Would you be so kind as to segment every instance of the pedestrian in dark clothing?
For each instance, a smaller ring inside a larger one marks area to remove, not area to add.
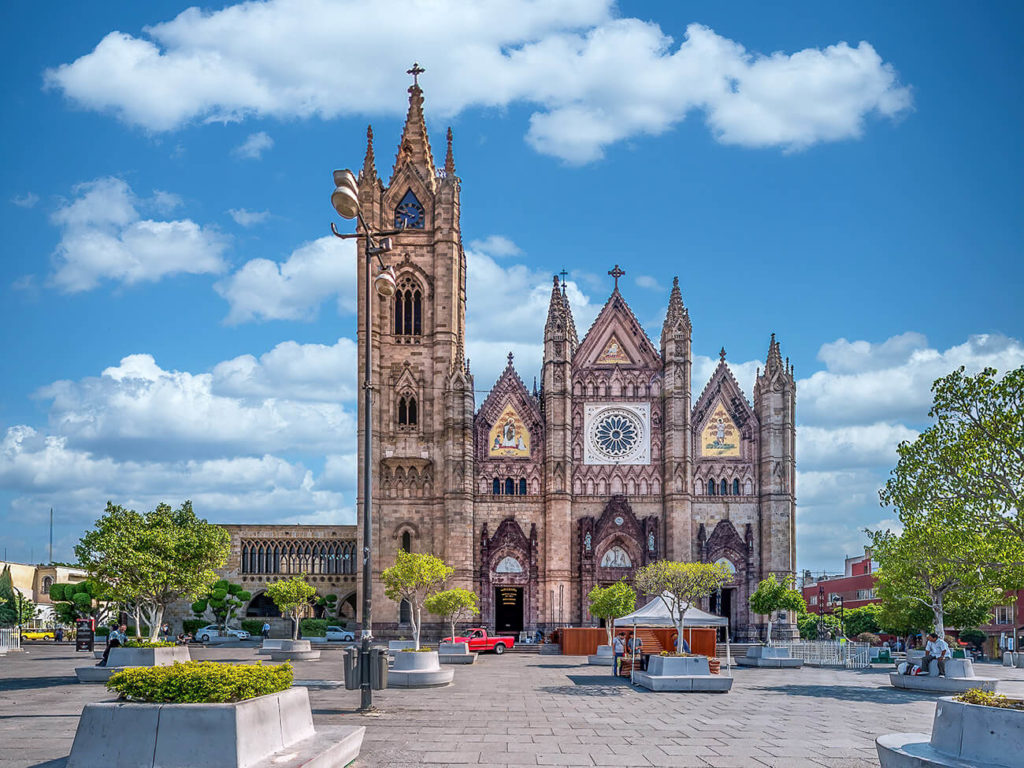
[[[102,659],[96,666],[107,666],[109,654],[112,648],[122,646],[126,641],[126,632],[127,626],[122,624],[118,628],[112,629],[108,637],[107,645],[104,651]]]

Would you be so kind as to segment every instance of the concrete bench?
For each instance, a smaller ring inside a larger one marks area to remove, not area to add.
[[[614,654],[613,647],[609,645],[598,645],[596,654],[588,655],[588,665],[611,666],[614,660]]]
[[[746,655],[736,658],[736,662],[742,666],[746,666],[766,668],[801,668],[803,660],[789,656],[788,650],[784,648],[760,646],[752,646],[747,649]]]
[[[975,677],[972,659],[951,659],[946,662],[946,677],[938,676],[938,663],[933,659],[929,665],[929,675],[902,675],[898,673],[890,673],[890,684],[894,687],[907,690],[942,693],[960,693],[975,688],[990,692],[995,691],[997,683],[995,678]]]
[[[468,643],[440,643],[438,649],[438,657],[440,664],[471,664],[475,663],[477,657],[477,653],[470,653],[468,649]]]
[[[711,674],[707,656],[673,657],[652,655],[649,659],[647,671],[633,671],[633,679],[635,683],[652,691],[699,692],[728,692],[732,685],[732,678]]]

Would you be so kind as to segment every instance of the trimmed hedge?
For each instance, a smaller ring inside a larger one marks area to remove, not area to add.
[[[265,620],[261,619],[243,619],[240,623],[241,628],[253,636],[257,636],[261,635],[263,625]]]
[[[200,629],[210,623],[210,622],[204,620],[190,619],[186,619],[182,621],[183,628],[183,632],[193,634],[193,635]]]
[[[301,619],[300,625],[301,631],[303,637],[325,637],[328,624],[327,620],[309,618]]]
[[[95,632],[95,636],[100,637],[105,637],[109,635],[111,631],[111,627],[107,626],[101,626],[96,628]]]
[[[162,703],[225,703],[241,701],[286,690],[293,684],[293,667],[288,663],[265,667],[258,663],[250,665],[192,661],[185,663],[175,663],[171,666],[143,667],[130,667],[112,675],[106,684],[108,689],[131,701]]]
[[[176,643],[172,641],[156,641],[150,642],[146,640],[136,640],[127,640],[122,647],[131,648],[150,648],[171,647],[175,647]]]

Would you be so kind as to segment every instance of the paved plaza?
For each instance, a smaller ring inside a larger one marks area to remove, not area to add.
[[[736,668],[733,692],[726,694],[649,693],[612,678],[604,668],[585,665],[585,658],[515,654],[481,656],[475,665],[457,667],[454,685],[442,689],[375,691],[379,714],[364,716],[354,712],[360,694],[337,684],[341,676],[341,652],[325,650],[320,661],[295,664],[297,682],[312,681],[310,695],[316,724],[364,724],[368,728],[357,768],[393,768],[422,765],[565,766],[786,766],[878,766],[873,741],[879,734],[905,731],[929,733],[935,697],[889,688],[885,670],[851,671],[806,668],[795,671]],[[86,703],[113,700],[103,686],[78,684],[73,667],[92,662],[69,646],[37,645],[0,659],[0,768],[61,768],[72,744],[79,714]],[[1001,678],[1003,692],[1024,696],[1024,671],[986,664],[978,666],[978,674]],[[195,659],[253,662],[253,647],[194,649]]]

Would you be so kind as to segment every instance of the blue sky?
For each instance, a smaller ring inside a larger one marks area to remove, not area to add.
[[[109,499],[140,508],[192,498],[199,512],[216,521],[352,522],[354,498],[354,317],[350,252],[328,235],[332,168],[361,165],[367,122],[374,124],[378,170],[389,175],[407,102],[408,66],[419,60],[435,159],[443,158],[444,129],[453,126],[469,267],[469,350],[478,389],[490,387],[511,348],[523,379],[531,382],[539,364],[542,315],[552,273],[566,268],[581,333],[610,293],[609,267],[623,265],[623,293],[653,338],[658,335],[673,274],[677,275],[694,324],[694,391],[701,390],[722,347],[746,391],[775,331],[798,374],[798,559],[800,567],[833,570],[864,541],[860,529],[890,520],[875,494],[894,461],[895,444],[926,425],[930,381],[957,366],[1006,368],[1023,364],[1022,67],[1016,35],[1024,16],[1018,3],[912,4],[666,3],[501,0],[473,6],[452,2],[295,2],[189,9],[177,3],[91,3],[65,6],[58,16],[26,3],[4,7],[0,221],[5,234],[0,279],[3,375],[0,403],[0,544],[11,559],[44,558],[49,508],[56,508],[56,558],[70,558],[72,544]]]

